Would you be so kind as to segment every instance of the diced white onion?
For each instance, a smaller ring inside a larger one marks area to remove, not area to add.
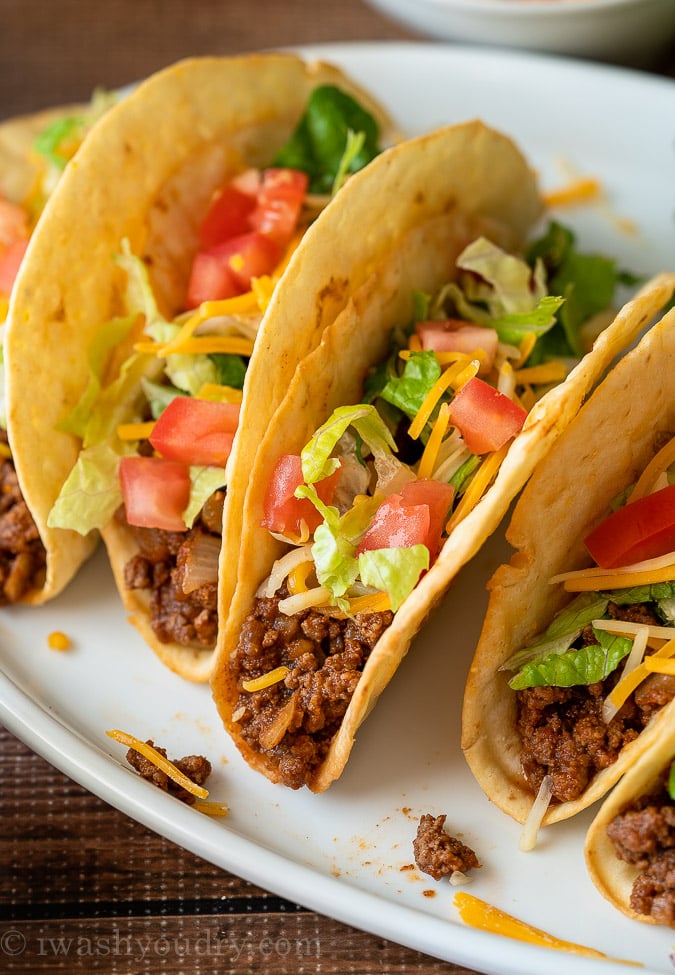
[[[536,845],[539,829],[550,804],[553,790],[553,779],[551,775],[545,775],[522,830],[519,842],[519,849],[525,852],[533,850]]]
[[[182,589],[187,595],[205,585],[217,583],[219,558],[221,549],[221,537],[203,533],[198,533],[190,543],[187,556],[184,565],[182,580]]]

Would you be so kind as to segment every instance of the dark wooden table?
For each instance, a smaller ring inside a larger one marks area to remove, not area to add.
[[[6,731],[0,728],[0,971],[153,973],[246,972],[399,973],[471,973],[313,913],[215,867],[140,826],[69,780]],[[3,0],[0,30],[0,119],[50,105],[88,99],[95,85],[111,87],[128,83],[183,56],[248,51],[272,46],[343,40],[417,39],[415,33],[403,30],[357,0],[332,4],[313,0],[119,0]],[[675,75],[675,59],[654,69]]]

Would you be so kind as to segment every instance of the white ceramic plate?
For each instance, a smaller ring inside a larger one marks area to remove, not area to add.
[[[124,619],[103,552],[99,553],[62,597],[45,608],[5,610],[0,617],[0,718],[13,732],[65,773],[127,814],[211,862],[319,912],[438,957],[490,973],[546,975],[571,962],[554,952],[464,927],[452,903],[455,888],[403,867],[413,863],[412,842],[421,813],[448,813],[447,826],[477,851],[482,864],[470,892],[561,938],[598,949],[615,958],[642,961],[652,971],[671,972],[672,933],[626,920],[601,899],[586,876],[581,849],[590,814],[546,830],[535,853],[518,852],[520,827],[490,804],[470,776],[459,750],[460,708],[463,684],[486,604],[484,584],[507,550],[497,536],[461,574],[452,591],[421,634],[363,729],[343,777],[323,796],[277,788],[247,768],[222,731],[206,687],[186,684],[163,668]],[[568,210],[559,216],[576,227],[584,247],[615,254],[624,265],[643,273],[660,269],[674,258],[675,132],[675,85],[668,80],[580,63],[464,48],[411,44],[315,47],[312,52],[341,64],[386,103],[409,134],[476,116],[514,136],[541,174],[544,187],[559,186],[572,171],[601,178],[606,191],[607,207]],[[210,820],[153,788],[125,767],[123,748],[108,740],[104,730],[115,727],[158,741],[172,756],[201,751],[214,762],[211,797],[229,802],[232,814],[225,820]],[[574,957],[575,973],[625,972],[625,967]],[[55,628],[67,632],[76,644],[67,654],[47,649],[47,636]]]

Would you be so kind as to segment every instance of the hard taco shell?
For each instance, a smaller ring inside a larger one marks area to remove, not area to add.
[[[265,166],[292,134],[312,90],[320,84],[335,84],[352,94],[376,116],[387,133],[391,123],[378,104],[334,66],[283,54],[189,59],[151,76],[102,118],[74,162],[69,165],[34,235],[14,290],[7,338],[8,404],[15,448],[25,496],[48,552],[46,593],[53,595],[63,587],[93,544],[93,539],[47,526],[47,517],[80,452],[80,439],[57,431],[58,423],[73,410],[88,383],[88,348],[98,329],[124,310],[125,277],[113,259],[126,238],[133,253],[145,261],[160,309],[169,319],[181,309],[200,224],[213,194],[240,165]],[[163,662],[186,679],[207,680],[213,652],[159,641],[151,629],[146,592],[125,589],[124,566],[137,549],[129,529],[114,520],[103,533],[119,590],[131,620]],[[298,360],[317,341],[323,318],[313,330],[298,326],[292,334],[268,331],[268,346],[275,363],[274,382],[252,380],[256,408],[248,413],[253,430],[242,438],[243,466],[251,456],[282,391],[288,385]],[[131,352],[133,337],[113,356],[116,368]],[[305,268],[309,288],[316,286],[316,271]],[[222,560],[226,571],[236,560],[231,550]],[[324,318],[330,318],[331,299],[326,295]]]
[[[601,894],[617,908],[631,918],[653,924],[660,923],[653,917],[637,913],[630,905],[631,891],[635,880],[641,871],[637,867],[618,858],[613,844],[607,834],[607,827],[618,814],[633,801],[650,792],[657,784],[660,776],[675,756],[675,711],[670,709],[659,726],[660,734],[649,742],[643,740],[640,747],[633,756],[631,765],[600,807],[587,832],[584,848],[585,861],[591,879]]]
[[[338,276],[349,284],[343,313],[324,331],[320,346],[303,360],[256,456],[246,496],[237,587],[226,624],[220,636],[212,682],[214,697],[223,722],[247,761],[273,781],[281,780],[273,753],[251,747],[242,738],[232,713],[240,690],[228,666],[245,619],[252,609],[256,592],[285,547],[260,526],[268,474],[280,453],[297,453],[337,406],[360,401],[365,374],[387,351],[391,328],[411,321],[413,289],[432,292],[452,277],[456,255],[481,232],[506,249],[521,247],[542,210],[535,180],[524,158],[509,139],[476,121],[423,136],[394,148],[352,179],[332,209],[325,211],[296,257],[324,268],[324,287],[302,293],[300,276],[287,275],[277,293],[278,306],[290,316],[297,310],[310,319],[321,315],[322,296]],[[371,653],[340,728],[326,757],[306,782],[312,791],[322,792],[341,774],[352,748],[356,732],[396,670],[412,640],[461,567],[468,562],[499,523],[511,501],[619,350],[633,339],[670,292],[664,283],[657,298],[648,298],[618,318],[568,379],[536,405],[483,499],[448,538],[438,558],[394,616],[394,620]],[[356,214],[363,215],[362,234],[354,233]],[[262,343],[254,355],[265,355]]]
[[[516,551],[508,564],[500,566],[489,582],[490,595],[486,616],[466,683],[462,720],[462,748],[473,773],[488,798],[519,822],[525,822],[534,798],[526,785],[520,766],[521,741],[516,729],[516,695],[508,687],[509,672],[499,671],[502,664],[546,627],[555,614],[571,597],[560,586],[551,586],[548,580],[556,574],[593,564],[582,542],[592,527],[606,516],[611,501],[637,477],[656,451],[658,434],[675,434],[675,403],[669,378],[675,365],[675,311],[670,311],[614,366],[536,470],[519,499],[507,531],[507,539]],[[603,796],[650,743],[657,739],[675,704],[664,708],[634,742],[625,747],[617,761],[596,775],[579,799],[550,806],[543,823],[551,823],[568,818]],[[638,296],[623,308],[615,322],[600,340],[611,341],[612,331],[620,322],[625,335],[638,333],[669,300],[675,287],[675,275],[665,273],[647,284]]]

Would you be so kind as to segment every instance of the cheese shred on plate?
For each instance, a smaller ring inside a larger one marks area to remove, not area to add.
[[[166,774],[169,778],[188,792],[200,799],[208,799],[209,791],[195,783],[185,775],[171,762],[159,753],[156,749],[132,735],[120,730],[115,729],[105,732],[110,738],[140,753],[149,761]]]

